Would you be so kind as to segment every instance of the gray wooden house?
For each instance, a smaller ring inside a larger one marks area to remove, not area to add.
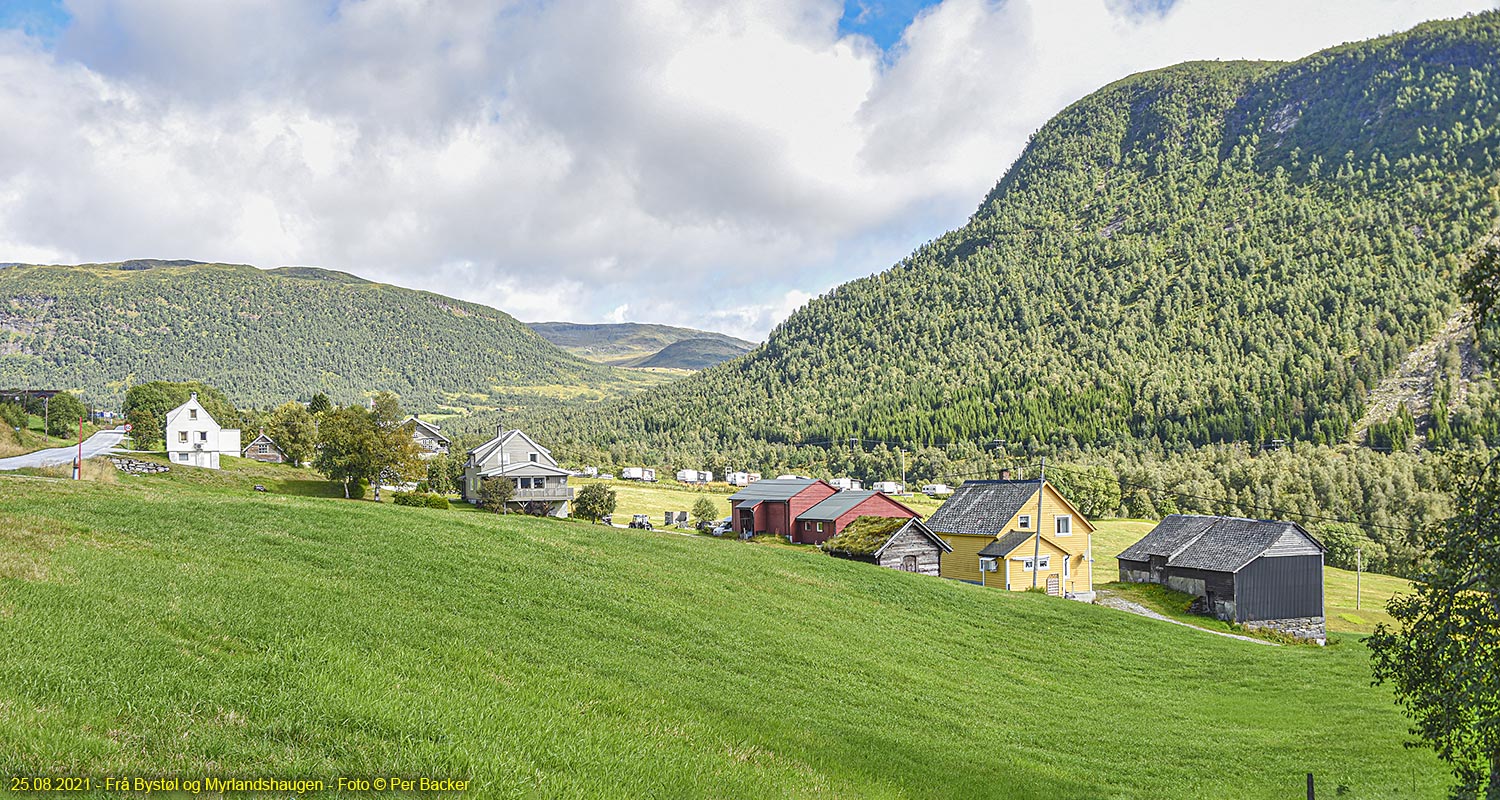
[[[1254,628],[1267,628],[1321,641],[1326,639],[1323,584],[1324,545],[1296,523],[1216,516],[1170,515],[1139,541],[1118,555],[1120,581],[1157,583],[1202,598],[1205,609],[1218,618]]]
[[[497,436],[471,451],[465,466],[463,496],[469,503],[477,503],[482,481],[489,478],[505,478],[513,481],[516,488],[509,504],[518,511],[541,516],[566,517],[575,492],[566,482],[572,473],[560,467],[550,451],[519,430],[507,430],[502,426],[497,429]]]
[[[823,543],[822,548],[829,554],[837,557],[866,562],[893,569],[933,576],[940,576],[942,554],[952,553],[952,548],[942,539],[926,527],[920,519],[873,516],[861,516],[845,527],[841,533]]]

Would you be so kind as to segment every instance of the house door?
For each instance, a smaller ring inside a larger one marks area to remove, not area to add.
[[[907,555],[903,558],[901,570],[914,573],[918,571],[918,559],[916,555]]]

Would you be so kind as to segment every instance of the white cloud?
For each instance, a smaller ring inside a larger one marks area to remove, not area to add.
[[[326,3],[307,0],[67,0],[73,21],[51,51],[15,32],[0,31],[0,114],[14,123],[0,126],[0,261],[184,257],[260,264],[314,264],[496,305],[523,319],[634,319],[709,326],[757,339],[815,292],[888,266],[919,243],[961,222],[1016,157],[1029,134],[1068,103],[1125,74],[1195,58],[1294,58],[1317,49],[1492,5],[1477,2],[1182,0],[1163,13],[1128,14],[1116,0],[948,0],[918,16],[892,55],[836,31],[842,4],[833,0],[633,0],[629,2],[456,0],[439,6],[402,0]]]

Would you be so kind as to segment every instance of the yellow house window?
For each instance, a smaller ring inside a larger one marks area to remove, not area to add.
[[[1043,555],[1036,561],[1042,571],[1050,569],[1050,555]],[[1033,572],[1033,558],[1022,558],[1022,564],[1023,572]]]
[[[1067,536],[1071,535],[1071,517],[1067,515],[1058,515],[1055,519],[1055,531],[1057,536]]]
[[[1022,529],[1026,529],[1031,527],[1031,515],[1020,515],[1018,519],[1018,527]]]

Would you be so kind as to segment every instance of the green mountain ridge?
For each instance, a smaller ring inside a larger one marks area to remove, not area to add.
[[[127,385],[153,380],[200,380],[220,388],[237,404],[266,406],[321,391],[342,402],[357,401],[378,390],[395,391],[413,409],[496,407],[515,400],[517,395],[568,396],[592,392],[596,398],[624,387],[649,385],[648,379],[579,359],[551,345],[522,323],[495,309],[427,292],[371,282],[350,274],[305,266],[263,270],[248,266],[179,261],[139,260],[115,263],[72,266],[17,265],[0,269],[0,385],[70,388],[99,403],[117,402]]]
[[[755,347],[754,343],[720,333],[652,323],[610,323],[596,324],[561,322],[527,323],[544,338],[579,357],[615,366],[668,368],[698,370],[748,353]]]
[[[628,457],[674,462],[716,452],[733,461],[789,459],[801,442],[871,441],[981,450],[987,443],[1186,448],[1219,442],[1342,442],[1365,407],[1367,393],[1455,313],[1464,258],[1500,221],[1500,124],[1500,13],[1491,12],[1327,50],[1293,63],[1199,61],[1124,78],[1071,105],[1046,124],[963,227],[939,237],[884,272],[837,287],[789,317],[753,354],[588,415],[540,413],[528,424],[587,459],[625,442],[641,443]]]

